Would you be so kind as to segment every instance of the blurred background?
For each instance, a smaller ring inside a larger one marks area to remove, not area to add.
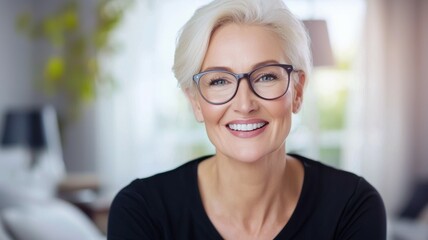
[[[104,239],[109,203],[118,190],[137,177],[144,177],[173,168],[193,158],[214,152],[202,124],[195,121],[190,108],[171,71],[177,33],[194,11],[209,0],[45,0],[41,1],[19,0],[0,0],[0,239],[67,239]],[[291,11],[304,21],[311,35],[315,64],[305,95],[305,103],[300,114],[293,116],[293,128],[287,143],[287,151],[299,153],[364,177],[381,193],[387,209],[389,239],[428,239],[428,92],[428,1],[422,0],[283,0]]]

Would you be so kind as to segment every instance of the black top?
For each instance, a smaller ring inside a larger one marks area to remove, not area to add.
[[[205,156],[191,161],[173,170],[143,179],[137,179],[121,190],[114,199],[111,207],[108,226],[108,240],[175,239],[223,239],[205,213],[198,187],[197,165],[209,156]],[[368,240],[386,240],[386,219],[384,206],[381,198],[377,191],[364,179],[351,173],[335,169],[318,162],[296,155],[292,155],[304,164],[304,180],[300,198],[290,219],[275,239],[296,239],[321,240],[325,239]]]

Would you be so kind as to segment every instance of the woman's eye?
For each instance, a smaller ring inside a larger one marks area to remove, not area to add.
[[[259,79],[259,81],[271,81],[277,79],[275,75],[269,74],[268,74],[261,76]]]
[[[212,86],[222,86],[227,84],[228,83],[227,80],[223,79],[214,79],[210,81],[209,85]]]

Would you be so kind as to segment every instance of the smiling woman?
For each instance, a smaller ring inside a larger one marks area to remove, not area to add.
[[[204,123],[207,134],[215,149],[215,154],[193,160],[173,170],[150,177],[136,180],[119,192],[112,205],[109,220],[108,239],[317,239],[385,239],[385,213],[381,198],[375,189],[361,177],[322,164],[301,156],[287,153],[285,145],[291,126],[292,114],[299,112],[304,97],[304,89],[311,66],[308,39],[303,24],[285,7],[281,0],[216,0],[198,10],[182,29],[176,50],[174,72],[192,107],[197,121]]]
[[[245,162],[263,162],[258,160],[265,157],[277,159],[284,158],[285,152],[284,141],[290,130],[291,124],[291,111],[297,112],[301,104],[305,77],[304,72],[292,72],[292,65],[277,65],[291,63],[281,48],[281,41],[274,32],[263,26],[230,23],[217,29],[212,36],[201,69],[203,74],[209,68],[211,72],[223,73],[224,69],[239,73],[250,71],[251,74],[243,74],[241,79],[245,78],[250,81],[238,81],[232,77],[227,86],[232,89],[228,102],[222,101],[223,104],[211,104],[215,100],[207,101],[208,96],[212,98],[212,94],[207,93],[218,90],[211,90],[200,91],[201,94],[194,94],[190,88],[186,91],[192,103],[193,109],[197,119],[204,122],[209,138],[216,148],[216,157],[220,159],[233,159]],[[277,83],[273,86],[266,87],[261,81],[265,76],[275,76]],[[263,127],[250,131],[246,130],[248,124],[259,124]],[[288,92],[289,81],[291,77],[293,82]],[[238,129],[232,129],[231,125],[237,125]],[[284,153],[275,153],[277,150]],[[198,87],[201,89],[201,82]],[[264,91],[268,87],[268,92]]]

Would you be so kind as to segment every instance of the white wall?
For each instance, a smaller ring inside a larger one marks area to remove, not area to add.
[[[418,11],[419,25],[417,26],[418,32],[418,38],[417,45],[419,49],[417,57],[418,65],[418,78],[415,82],[415,103],[413,109],[415,119],[414,130],[414,153],[415,167],[414,172],[421,178],[428,179],[428,44],[428,29],[427,25],[428,21],[428,1],[420,0],[419,3],[419,13]],[[405,79],[404,81],[408,81],[411,79]]]
[[[16,32],[15,27],[15,18],[17,14],[26,10],[30,10],[35,1],[27,0],[21,0],[15,1],[7,0],[0,2],[0,114],[2,115],[8,108],[26,106],[32,103],[35,97],[33,71],[33,48],[31,42],[24,36]],[[0,121],[0,126],[3,126],[3,119],[1,116]]]
[[[42,91],[37,84],[37,78],[45,58],[49,55],[48,46],[41,41],[32,42],[23,34],[16,31],[15,26],[15,19],[18,14],[25,12],[30,12],[36,16],[42,16],[56,9],[68,0],[45,0],[41,1],[25,0],[2,0],[0,3],[0,130],[3,126],[3,115],[6,110],[12,108],[23,108],[45,104],[51,104],[59,108],[63,103],[57,99],[45,97]],[[63,149],[66,167],[69,172],[91,172],[95,171],[95,141],[93,132],[94,126],[94,122],[93,115],[89,109],[83,113],[81,118],[69,124],[63,133]],[[91,23],[93,4],[94,1],[82,0],[79,2],[84,5],[82,11],[84,26],[87,29],[92,27]],[[5,150],[0,147],[0,153]]]

